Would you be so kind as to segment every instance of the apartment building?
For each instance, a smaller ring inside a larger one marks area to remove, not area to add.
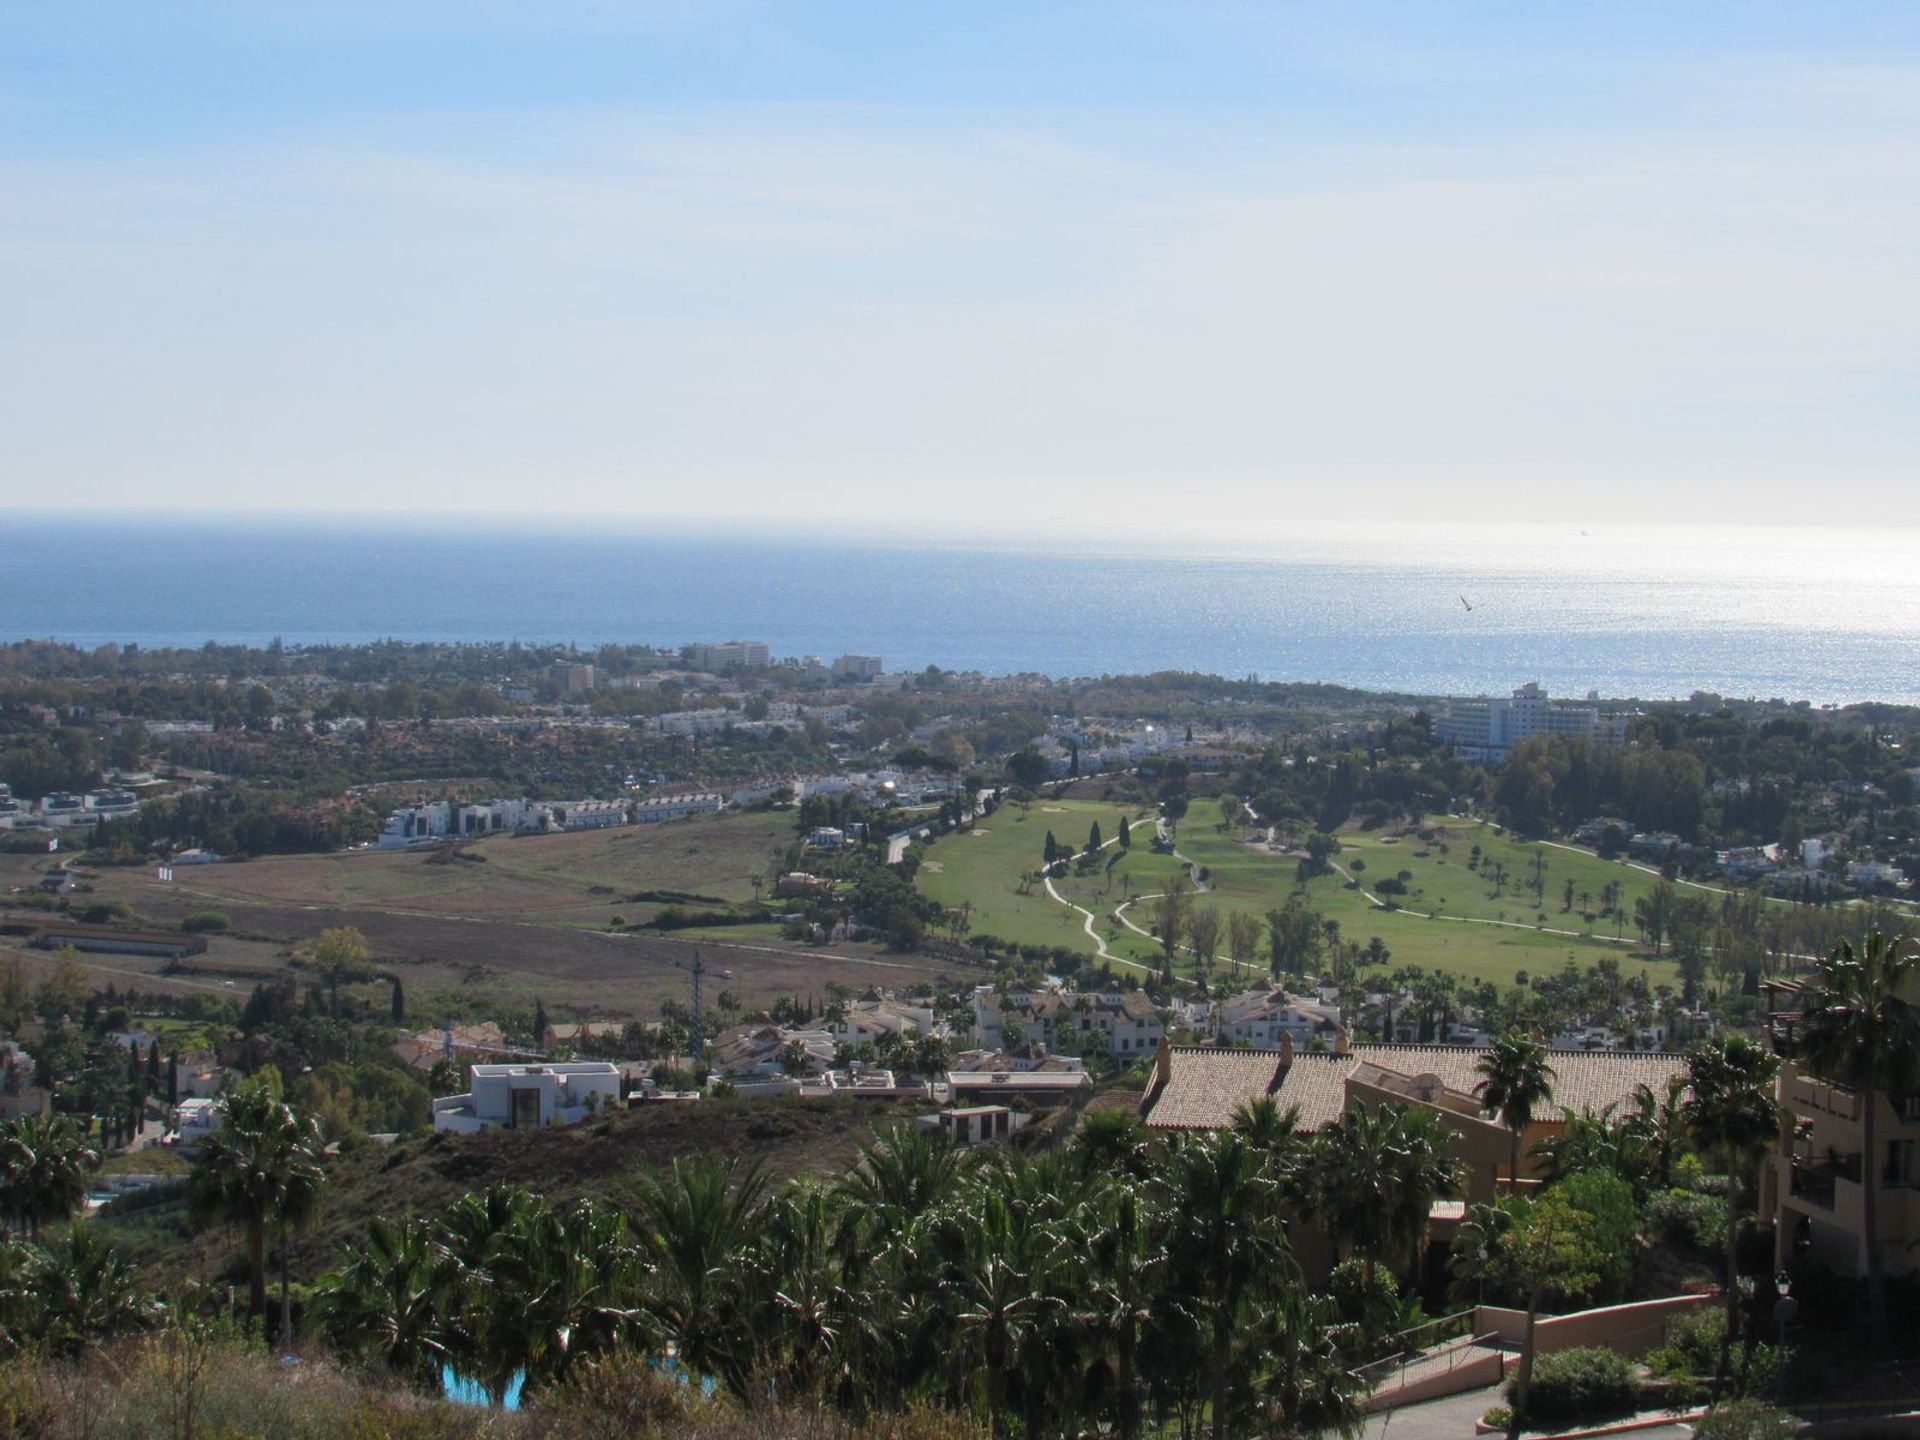
[[[1463,758],[1498,764],[1520,740],[1539,733],[1615,744],[1624,739],[1625,717],[1603,712],[1595,705],[1553,701],[1536,681],[1515,689],[1508,698],[1449,701],[1447,713],[1435,722],[1435,737],[1451,744]]]
[[[685,663],[694,670],[717,674],[738,670],[764,668],[771,664],[771,649],[766,643],[732,640],[719,644],[699,642],[691,643],[682,648],[682,657]]]
[[[1874,1154],[1866,1154],[1863,1097],[1846,1086],[1827,1081],[1795,1053],[1795,1033],[1801,1012],[1800,990],[1791,982],[1770,982],[1763,986],[1769,1001],[1769,1037],[1783,1061],[1775,1096],[1790,1118],[1761,1172],[1759,1214],[1775,1217],[1776,1264],[1782,1268],[1794,1257],[1808,1257],[1835,1273],[1861,1277],[1868,1270],[1864,1202],[1867,1184],[1876,1187],[1878,1240],[1885,1271],[1892,1276],[1920,1270],[1920,1096],[1876,1096]]]
[[[1341,1013],[1338,1006],[1295,997],[1282,988],[1250,991],[1219,1001],[1208,1018],[1217,1043],[1230,1046],[1243,1044],[1258,1050],[1278,1050],[1284,1037],[1303,1050],[1317,1038],[1330,1048],[1341,1032]]]
[[[1155,1049],[1165,1032],[1160,1010],[1145,992],[1118,990],[1071,994],[1055,990],[1013,991],[1000,998],[987,986],[975,993],[974,1043],[995,1051],[1009,1044],[1009,1025],[1016,1026],[1014,1042],[1038,1039],[1049,1051],[1100,1052],[1126,1060]]]
[[[596,687],[596,668],[591,664],[556,662],[548,667],[548,678],[552,681],[563,698],[576,698],[590,695]]]

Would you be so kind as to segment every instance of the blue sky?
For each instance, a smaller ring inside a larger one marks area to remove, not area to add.
[[[10,4],[0,32],[0,505],[39,506],[72,495],[109,505],[596,514],[981,531],[1040,516],[1114,532],[1392,515],[1563,519],[1621,510],[1641,518],[1862,518],[1905,500],[1920,434],[1920,6],[1397,5]]]

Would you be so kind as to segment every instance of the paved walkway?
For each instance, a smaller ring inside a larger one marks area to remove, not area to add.
[[[1360,1440],[1473,1440],[1476,1422],[1487,1409],[1504,1400],[1499,1386],[1489,1386],[1471,1391],[1367,1416]],[[1676,1423],[1628,1431],[1632,1440],[1688,1440],[1692,1428]]]
[[[1434,1400],[1380,1412],[1366,1418],[1361,1440],[1470,1440],[1475,1434],[1475,1423],[1488,1408],[1500,1401],[1499,1386],[1490,1386]]]

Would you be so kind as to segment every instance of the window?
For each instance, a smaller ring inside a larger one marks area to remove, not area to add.
[[[1887,1156],[1884,1180],[1887,1185],[1910,1186],[1915,1185],[1915,1142],[1911,1140],[1894,1140],[1887,1143]]]

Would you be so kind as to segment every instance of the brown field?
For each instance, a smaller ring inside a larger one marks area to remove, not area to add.
[[[857,988],[908,984],[942,973],[938,962],[861,947],[813,948],[766,940],[612,932],[607,923],[615,912],[636,926],[662,907],[630,901],[638,891],[674,891],[745,902],[793,832],[790,815],[748,814],[559,836],[490,838],[469,848],[487,860],[430,864],[431,851],[266,858],[242,864],[178,868],[170,885],[148,867],[88,871],[89,898],[122,900],[147,924],[169,928],[196,911],[218,910],[230,916],[233,929],[171,976],[175,990],[244,990],[288,965],[294,949],[328,927],[352,925],[364,932],[378,962],[400,975],[416,1017],[432,1012],[436,998],[471,987],[512,1005],[542,999],[557,1018],[654,1018],[663,999],[687,997],[690,956],[698,943],[710,972],[709,995],[728,988],[750,1009],[787,994],[818,995],[833,980]],[[83,960],[101,982],[150,988],[163,962],[135,956],[93,956]],[[48,866],[46,856],[0,856],[0,887],[32,886]],[[384,985],[365,992],[375,1002],[384,997]]]

